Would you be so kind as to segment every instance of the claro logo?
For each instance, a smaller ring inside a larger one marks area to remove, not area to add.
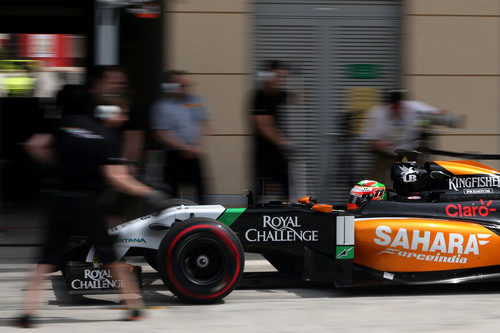
[[[483,200],[480,200],[480,205],[474,205],[450,204],[446,206],[446,214],[450,217],[474,217],[479,216],[484,217],[488,216],[491,212],[495,212],[497,208],[489,208],[492,203],[492,199],[485,204]]]

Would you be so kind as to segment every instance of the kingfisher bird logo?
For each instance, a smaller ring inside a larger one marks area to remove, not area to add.
[[[408,183],[412,183],[417,181],[417,172],[413,167],[409,167],[409,168],[403,166],[402,168],[401,166],[402,174],[401,174],[403,182]]]

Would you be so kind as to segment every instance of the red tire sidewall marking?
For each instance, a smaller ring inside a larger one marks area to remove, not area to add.
[[[167,271],[169,275],[171,281],[175,288],[176,288],[184,294],[196,298],[207,299],[214,298],[219,296],[225,292],[233,285],[237,278],[240,267],[240,255],[238,250],[235,244],[231,240],[226,233],[217,227],[212,225],[195,225],[184,230],[175,237],[170,246],[167,252]],[[202,295],[194,294],[186,289],[178,282],[173,273],[172,252],[174,247],[180,238],[190,231],[201,228],[210,229],[209,231],[213,232],[220,237],[233,256],[236,260],[236,268],[235,273],[229,284],[222,290],[215,294],[209,295]]]

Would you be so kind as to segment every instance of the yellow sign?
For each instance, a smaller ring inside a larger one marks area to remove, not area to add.
[[[360,134],[363,130],[365,123],[368,118],[368,111],[379,102],[379,95],[380,97],[379,89],[374,87],[349,87],[345,89],[345,94],[346,108],[352,114],[352,118],[349,130],[350,133],[356,134]]]
[[[24,97],[29,96],[32,94],[34,87],[35,79],[31,77],[27,76],[17,75],[12,76],[8,76],[4,78],[1,83],[3,84],[8,92],[8,95],[14,97]]]
[[[0,71],[5,72],[13,72],[26,71],[27,69],[34,70],[38,69],[38,68],[42,67],[43,63],[41,61],[37,60],[29,60],[21,59],[7,60],[3,59],[5,60],[0,60]]]

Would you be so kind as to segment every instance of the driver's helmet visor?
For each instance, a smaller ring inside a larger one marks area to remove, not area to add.
[[[366,194],[362,195],[357,194],[359,195],[353,194],[352,191],[347,204],[348,209],[357,209],[365,202],[369,201],[369,195]]]
[[[358,197],[358,196],[351,195],[349,199],[348,203],[352,204],[356,204],[358,205],[362,203],[363,201],[362,197]]]

